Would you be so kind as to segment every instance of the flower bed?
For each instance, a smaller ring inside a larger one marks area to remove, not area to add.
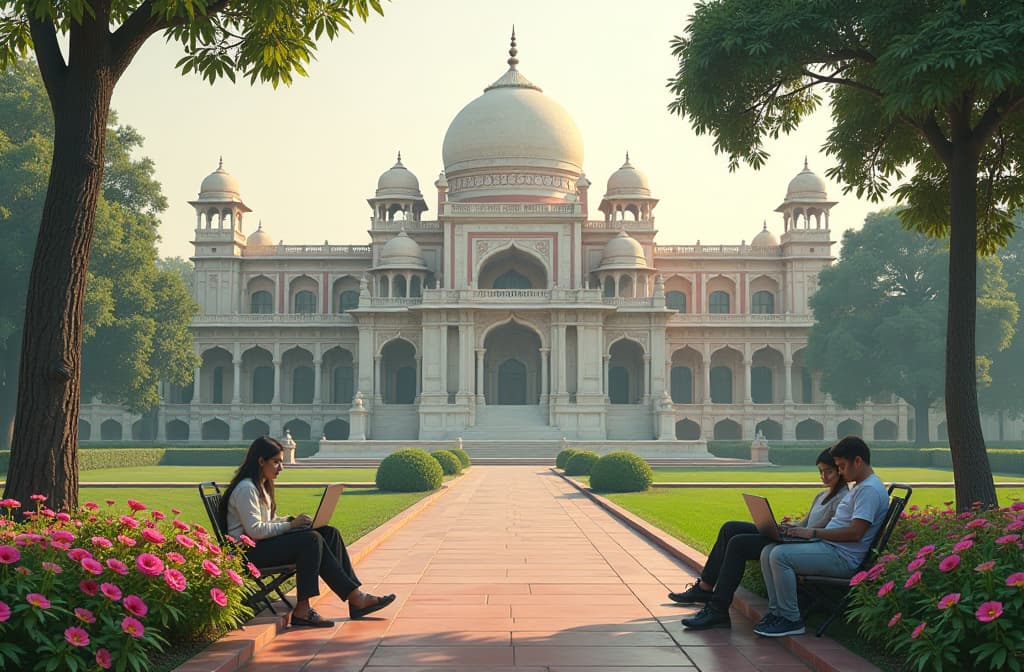
[[[108,499],[106,509],[90,502],[73,514],[47,509],[44,495],[33,495],[35,511],[26,512],[24,522],[16,523],[12,515],[22,504],[13,499],[0,500],[0,651],[0,668],[42,670],[149,669],[149,653],[162,650],[169,640],[192,637],[209,630],[236,626],[252,614],[243,602],[251,591],[242,577],[251,569],[239,547],[221,548],[203,527],[173,518],[130,499],[125,511]]]
[[[1010,507],[988,511],[977,510],[957,515],[952,509],[913,509],[906,513],[890,544],[896,551],[882,556],[869,571],[859,573],[851,579],[852,590],[850,616],[864,637],[905,658],[907,670],[1023,670],[1024,661],[1024,502],[1017,502]]]

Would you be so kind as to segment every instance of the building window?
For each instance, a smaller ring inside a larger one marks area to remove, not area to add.
[[[708,312],[712,314],[730,314],[730,299],[729,294],[723,291],[715,291],[710,293]]]
[[[751,369],[751,398],[753,403],[766,404],[773,403],[773,377],[771,369],[767,367],[758,366]]]
[[[494,280],[493,289],[532,289],[532,284],[529,278],[515,270],[512,269],[500,275]]]
[[[686,313],[686,296],[684,293],[677,291],[669,291],[666,295],[666,305],[669,309],[674,310],[680,313]]]
[[[271,293],[267,291],[257,291],[252,294],[251,299],[251,313],[256,314],[269,314],[273,312],[273,301]]]
[[[343,313],[359,307],[359,293],[353,290],[348,290],[341,293],[339,300],[339,312]]]
[[[310,291],[300,291],[295,296],[295,308],[294,312],[300,314],[312,314],[316,312],[316,295]]]
[[[672,367],[670,375],[671,398],[674,403],[692,403],[692,373],[690,367]]]
[[[731,369],[723,366],[712,367],[710,374],[710,382],[711,402],[721,404],[731,404],[733,400],[733,378]]]
[[[758,291],[753,294],[752,299],[752,313],[757,314],[774,314],[774,298],[773,294],[767,291]]]
[[[610,277],[606,277],[603,287],[603,297],[614,297],[616,294],[615,286],[615,282],[614,278]]]
[[[314,372],[311,367],[303,366],[295,368],[292,374],[292,403],[297,404],[308,404],[313,402],[314,392]]]
[[[802,403],[808,404],[814,403],[813,380],[812,375],[809,369],[803,366],[801,375]]]
[[[223,367],[214,367],[213,375],[212,396],[211,402],[217,404],[224,403],[223,387],[224,371]]]
[[[275,371],[273,367],[261,366],[254,369],[253,373],[252,388],[252,402],[257,404],[264,403],[272,403],[274,392],[274,375]]]

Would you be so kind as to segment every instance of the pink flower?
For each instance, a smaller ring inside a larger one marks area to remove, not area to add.
[[[112,663],[110,651],[105,648],[101,648],[97,650],[95,659],[98,665],[103,669],[110,669]]]
[[[74,616],[84,623],[89,624],[95,623],[96,619],[93,613],[89,610],[81,607],[74,608]]]
[[[961,597],[961,593],[950,593],[941,598],[938,603],[938,609],[944,610],[960,602]]]
[[[1024,588],[1024,572],[1016,572],[1007,577],[1005,584],[1009,587]]]
[[[142,598],[133,594],[125,597],[122,603],[126,611],[127,611],[131,614],[140,618],[145,617],[148,612],[148,607]]]
[[[79,585],[81,592],[89,596],[94,596],[98,593],[99,588],[98,584],[94,581],[90,580],[82,580]]]
[[[873,580],[879,577],[885,570],[885,566],[880,564],[876,564],[868,570],[868,578]]]
[[[9,619],[11,614],[11,610],[9,606],[6,602],[0,601],[0,622],[5,622]]]
[[[165,536],[157,530],[150,528],[146,528],[141,531],[141,536],[151,543],[158,544],[163,544],[166,540]]]
[[[1019,530],[1024,529],[1024,521],[1020,520],[1015,520],[1007,525],[1004,530],[1008,532],[1013,532]]]
[[[949,572],[959,566],[961,560],[959,556],[960,555],[952,554],[942,559],[941,563],[940,561],[939,567],[942,572]]]
[[[137,544],[136,540],[123,534],[119,534],[117,538],[120,543],[124,545],[129,547],[133,547]]]
[[[32,571],[27,567],[23,566],[19,566],[14,570],[20,574],[27,576],[32,574]]]
[[[0,501],[0,507],[8,508],[9,509],[16,508],[20,508],[22,504],[18,500],[11,498],[7,498]]]
[[[183,534],[178,534],[175,538],[178,543],[182,546],[188,548],[192,548],[196,545],[193,540],[187,536]]]
[[[104,582],[100,586],[100,592],[106,597],[112,601],[116,602],[122,598],[122,592],[120,588],[114,584]]]
[[[15,546],[3,545],[0,548],[0,564],[12,564],[16,562],[20,559],[21,555],[20,551]]]
[[[958,553],[965,550],[971,548],[974,544],[973,540],[967,539],[966,540],[962,540],[953,546],[953,552]]]
[[[142,504],[142,503],[132,499],[128,499],[127,504],[132,511],[141,511],[147,509],[146,505]]]
[[[83,504],[84,509],[85,508],[94,511],[99,509],[99,505],[92,501],[88,501]]]
[[[216,544],[212,542],[208,542],[206,545],[207,549],[215,556],[221,555],[222,552],[220,547]]]
[[[187,533],[191,528],[188,524],[178,519],[174,519],[172,523],[174,527]]]
[[[981,604],[978,608],[975,614],[979,622],[987,623],[997,619],[1003,614],[1003,606],[1001,602],[997,601],[989,601]]]
[[[255,578],[259,578],[261,574],[260,570],[251,562],[247,562],[247,568],[252,576]],[[853,581],[858,578],[856,574],[851,580],[851,585],[858,585]],[[863,580],[863,576],[857,583]],[[863,573],[865,576],[866,578],[866,573]]]
[[[914,539],[918,535],[914,532],[910,531],[911,532],[908,532],[903,535],[903,539],[908,541]]]
[[[136,565],[139,571],[144,574],[150,576],[156,576],[162,573],[165,565],[160,558],[152,554],[146,553],[141,553],[136,560]]]
[[[154,520],[162,521],[162,520],[166,519],[166,515],[158,510],[154,510],[150,513]]]
[[[920,571],[914,571],[908,578],[904,584],[904,589],[909,589],[921,581],[922,575]]]
[[[914,628],[911,634],[911,639],[917,639],[921,635],[927,624],[926,622],[923,622]]]
[[[883,584],[879,589],[877,593],[878,597],[883,597],[889,593],[894,587],[894,581],[890,580]]]
[[[58,521],[63,522],[68,522],[72,519],[69,514],[65,512],[58,512],[55,517]]]
[[[166,559],[179,565],[184,564],[186,561],[185,557],[181,554],[175,551],[171,551],[166,554]]]
[[[75,535],[69,531],[65,530],[54,530],[51,535],[51,540],[56,541],[69,542],[74,541]]]
[[[139,522],[135,518],[125,515],[118,518],[123,525],[132,529],[138,529],[140,526]]]
[[[30,499],[37,502],[43,502],[47,500],[47,496],[42,494],[34,494],[30,496]]]
[[[179,515],[183,512],[181,510],[175,507],[171,509],[173,514],[175,515]]]
[[[112,542],[108,539],[104,537],[100,536],[93,536],[90,541],[94,545],[103,548],[108,549],[112,547]]]
[[[141,638],[143,635],[145,630],[142,623],[133,617],[127,616],[121,621],[121,627],[124,632],[135,638]]]
[[[255,547],[256,543],[247,535],[241,534],[239,538],[241,542],[250,547]]]
[[[177,592],[183,592],[187,586],[187,582],[185,576],[179,571],[175,569],[168,569],[164,571],[164,580],[169,587]]]
[[[891,628],[895,626],[895,625],[899,623],[902,617],[902,612],[897,612],[888,622],[888,627]]]
[[[239,586],[243,586],[244,582],[241,576],[236,572],[232,569],[228,569],[227,574],[230,580]]]
[[[115,504],[115,500],[111,499],[104,500],[108,506],[112,506]]]
[[[129,569],[124,563],[117,559],[112,557],[107,559],[106,564],[109,569],[120,575],[127,575]]]
[[[61,565],[47,561],[43,561],[41,564],[42,569],[50,572],[54,574],[59,574],[63,572],[63,568]]]
[[[918,556],[912,561],[907,565],[907,571],[913,572],[917,570],[927,562],[927,558],[923,556]]]
[[[935,550],[935,546],[932,544],[927,545],[923,546],[918,550],[917,555],[919,557],[931,554]]]
[[[83,569],[89,573],[95,575],[99,575],[103,573],[103,565],[91,557],[89,558],[83,558],[80,563]]]
[[[981,563],[974,568],[976,572],[987,572],[992,570],[995,565],[995,561],[991,560]]]
[[[1013,511],[1020,511],[1024,510],[1024,501],[1015,501],[1009,508]],[[4,506],[3,502],[0,502],[0,506]]]
[[[210,590],[210,594],[212,601],[221,607],[225,607],[227,604],[227,599],[226,595],[223,590],[215,587]]]
[[[76,626],[72,626],[67,628],[64,632],[64,637],[67,642],[73,646],[78,647],[84,647],[89,645],[90,641],[88,634],[84,629]]]
[[[86,558],[93,558],[92,554],[88,551],[84,549],[80,548],[74,548],[69,550],[67,554],[68,558],[75,562],[80,562]]]
[[[988,521],[983,518],[978,518],[971,521],[964,526],[969,529],[986,527],[988,525]]]
[[[30,593],[26,595],[26,601],[34,607],[42,609],[49,609],[51,605],[50,601],[43,595],[39,593]]]
[[[1012,534],[1008,534],[1000,537],[995,540],[996,544],[1001,545],[1005,545],[1015,543],[1020,537],[1020,535]]]
[[[858,585],[862,582],[868,578],[868,574],[865,570],[857,573],[852,577],[851,577],[849,585],[854,586]],[[250,571],[256,568],[252,567],[252,563],[249,563]],[[254,576],[258,577],[260,575],[254,573]]]
[[[205,572],[212,576],[216,577],[221,575],[221,570],[219,566],[215,563],[207,559],[204,559],[202,565]]]

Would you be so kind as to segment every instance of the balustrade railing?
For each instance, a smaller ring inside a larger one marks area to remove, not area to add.
[[[654,229],[655,221],[655,217],[642,220],[613,220],[609,221],[603,220],[589,220],[584,222],[582,228],[585,230],[606,230],[617,231],[623,229],[627,231],[649,231]]]
[[[469,203],[447,202],[442,205],[441,212],[446,216],[515,216],[534,215],[557,216],[582,216],[582,206],[577,203],[560,204],[544,203]]]
[[[231,324],[273,324],[277,325],[288,324],[296,325],[309,324],[355,324],[355,317],[346,313],[305,313],[283,314],[262,314],[240,313],[238,314],[203,314],[195,315],[192,319],[192,325]]]
[[[710,245],[697,244],[693,245],[654,245],[654,257],[691,257],[714,256],[746,256],[769,257],[782,257],[782,247],[755,247],[747,245]]]
[[[813,324],[813,315],[791,314],[717,314],[695,313],[674,313],[670,319],[669,324],[678,323],[755,323],[759,324],[770,323],[793,324]]]
[[[384,231],[399,231],[403,229],[408,232],[433,232],[440,231],[441,227],[439,222],[435,220],[427,221],[401,220],[383,220],[371,217],[371,226],[373,230]]]
[[[423,304],[483,303],[496,302],[505,303],[532,303],[541,304],[554,303],[558,304],[567,303],[601,303],[600,290],[594,289],[566,289],[555,288],[551,289],[425,289]]]
[[[335,245],[323,244],[321,245],[284,245],[250,246],[245,249],[244,256],[255,256],[266,257],[270,256],[311,257],[352,257],[367,258],[372,256],[372,247],[368,245]]]

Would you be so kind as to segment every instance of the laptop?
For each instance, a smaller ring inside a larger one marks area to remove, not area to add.
[[[321,527],[328,525],[334,513],[339,498],[343,491],[344,487],[343,483],[331,483],[325,488],[315,515],[311,525],[288,529],[285,533],[304,531]]]
[[[780,527],[767,499],[761,496],[743,493],[743,497],[750,511],[755,526],[760,534],[771,539],[777,543],[806,543],[818,540],[784,536],[780,532]]]

